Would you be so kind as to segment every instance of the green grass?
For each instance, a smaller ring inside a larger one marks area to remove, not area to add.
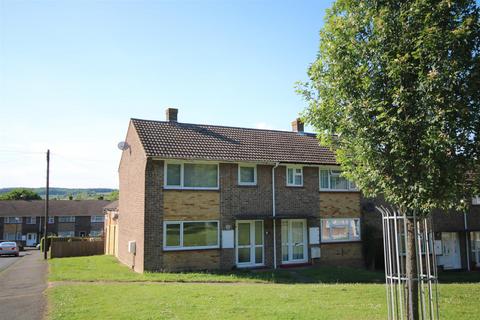
[[[113,256],[97,256],[66,258],[49,259],[49,281],[99,281],[144,282],[148,281],[159,282],[247,282],[292,282],[293,280],[288,272],[279,272],[275,273],[270,271],[255,272],[249,271],[223,272],[210,272],[171,273],[165,272],[152,273],[146,272],[142,274],[134,272],[126,266],[121,264]]]
[[[55,320],[90,319],[93,315],[98,319],[250,319],[386,319],[386,311],[384,277],[383,273],[364,270],[338,267],[321,267],[265,271],[241,271],[225,273],[135,273],[110,256],[84,257],[53,259],[49,261],[50,266],[49,281],[61,282],[47,290],[49,306],[48,319]],[[452,283],[439,285],[441,319],[478,319],[478,307],[480,303],[480,284]],[[479,281],[479,273],[445,272],[440,275],[444,282],[470,282]],[[60,281],[76,281],[81,283],[70,283]]]
[[[271,319],[386,319],[385,288],[381,284],[295,284],[190,284],[185,283],[157,284],[126,283],[124,284],[87,284],[60,286],[48,289],[49,309],[49,319],[54,320],[66,319],[70,320],[89,319],[94,315],[97,319]],[[480,286],[475,284],[446,284],[440,286],[441,319],[478,319],[478,305],[480,305]]]
[[[143,282],[147,281],[158,282],[243,282],[247,283],[258,282],[263,283],[267,282],[280,283],[323,283],[327,284],[338,283],[383,283],[385,280],[383,272],[341,267],[318,266],[305,268],[291,269],[281,269],[274,272],[270,270],[219,272],[161,273],[148,273],[140,274],[134,272],[111,256],[98,256],[49,259],[50,270],[49,281],[117,281],[130,282],[134,281]],[[441,283],[457,283],[480,282],[480,272],[442,272],[439,276]]]

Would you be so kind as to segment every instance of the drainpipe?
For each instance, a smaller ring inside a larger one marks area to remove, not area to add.
[[[274,167],[272,167],[272,205],[273,225],[273,251],[274,269],[277,269],[276,244],[276,218],[275,220],[276,215],[275,196],[275,169],[279,166],[279,162],[276,162]]]
[[[464,221],[465,235],[466,247],[467,265],[467,270],[470,271],[471,271],[470,264],[470,258],[469,247],[469,243],[468,230],[467,232],[468,227],[467,220],[467,216],[465,212],[464,214]]]

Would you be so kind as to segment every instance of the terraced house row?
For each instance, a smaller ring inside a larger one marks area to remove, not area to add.
[[[354,185],[342,177],[334,155],[329,149],[319,145],[316,135],[305,133],[300,119],[293,122],[291,132],[181,123],[177,121],[177,109],[166,110],[167,121],[155,121],[134,119],[130,121],[119,168],[120,190],[118,228],[118,259],[138,271],[214,269],[265,267],[272,268],[317,263],[341,265],[363,265],[362,248],[360,194]]]
[[[104,207],[108,205],[111,201],[97,200],[49,200],[49,217],[48,224],[49,234],[61,237],[80,237],[89,236],[95,237],[103,235],[104,223]],[[33,246],[37,244],[43,234],[45,203],[43,200],[10,200],[6,201],[0,201],[0,234],[3,240],[13,240],[22,242],[25,246]]]

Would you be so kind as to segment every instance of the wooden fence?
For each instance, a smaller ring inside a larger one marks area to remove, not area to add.
[[[49,254],[51,258],[53,258],[83,256],[97,255],[104,254],[104,238],[86,238],[51,238],[51,242],[49,250]]]

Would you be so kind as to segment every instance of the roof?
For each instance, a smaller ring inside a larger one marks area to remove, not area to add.
[[[119,201],[117,200],[115,201],[114,201],[110,203],[103,208],[104,210],[113,211],[118,209],[118,205]]]
[[[49,200],[49,216],[82,216],[103,215],[103,208],[110,203],[110,201],[102,200]],[[0,217],[11,216],[43,216],[45,212],[45,200],[6,200],[4,201],[0,201]]]
[[[139,136],[147,157],[158,157],[170,159],[212,160],[223,161],[274,162],[317,164],[326,164],[333,165],[337,164],[334,153],[327,147],[321,145],[314,134],[272,130],[255,129],[220,126],[192,124],[174,122],[130,119]]]

